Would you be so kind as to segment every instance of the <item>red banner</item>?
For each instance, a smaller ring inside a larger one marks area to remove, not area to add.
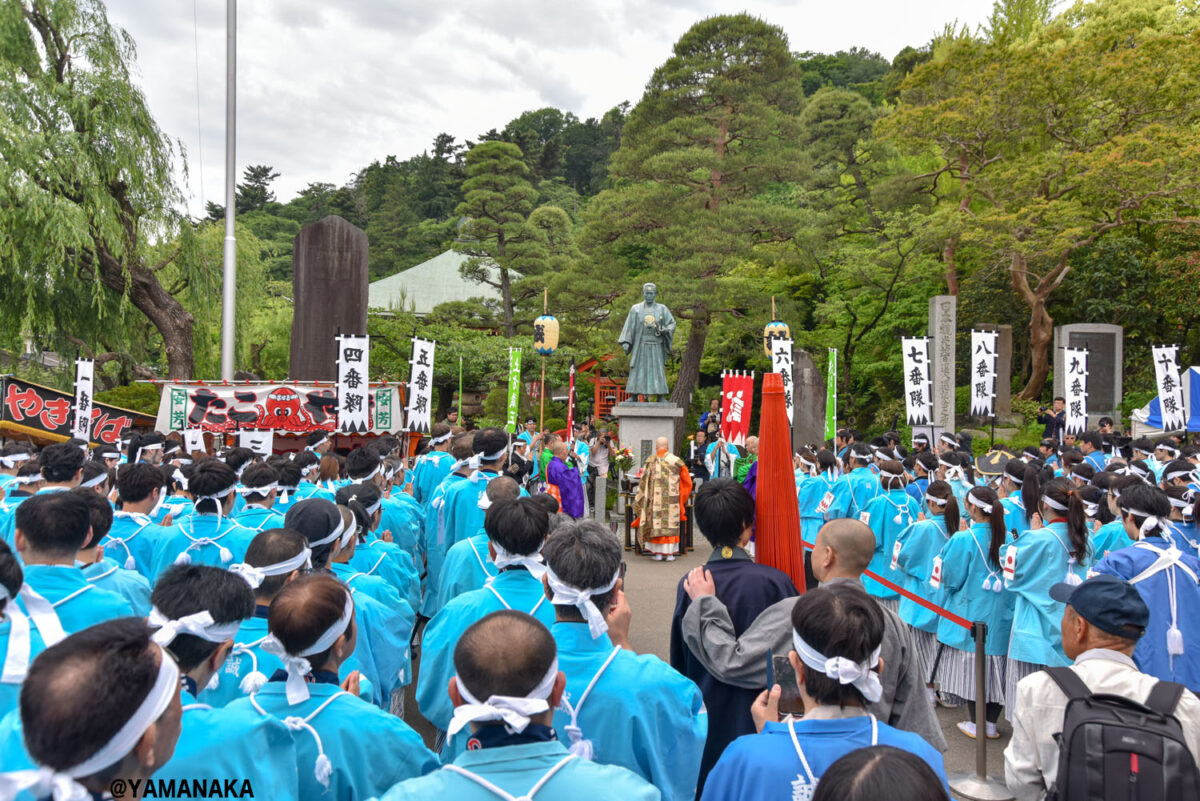
[[[753,396],[754,373],[726,372],[722,374],[723,380],[721,418],[721,436],[725,440],[739,446],[744,446],[749,433]]]
[[[53,439],[67,440],[75,433],[70,423],[74,406],[74,396],[12,377],[4,377],[0,421],[48,435]],[[117,444],[122,434],[135,424],[146,427],[153,426],[153,418],[98,402],[91,405],[91,439],[92,443]]]
[[[568,409],[567,412],[567,436],[569,440],[573,436],[574,424],[575,388],[575,383],[576,371],[573,357],[569,373]]]

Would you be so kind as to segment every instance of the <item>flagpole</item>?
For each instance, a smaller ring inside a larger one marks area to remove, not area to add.
[[[236,140],[236,40],[237,6],[236,0],[227,0],[226,104],[225,181],[225,230],[223,256],[222,342],[221,351],[221,373],[223,381],[232,381],[234,377],[236,286],[235,194],[236,168],[235,148]]]
[[[459,361],[459,380],[458,403],[458,420],[460,426],[464,425],[462,409],[463,403],[463,358],[460,354]]]

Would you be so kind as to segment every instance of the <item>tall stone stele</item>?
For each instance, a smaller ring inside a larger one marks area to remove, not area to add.
[[[289,377],[298,381],[323,380],[334,381],[337,377],[337,350],[335,338],[339,332],[346,335],[366,334],[368,291],[368,241],[365,232],[339,216],[331,215],[300,230],[294,239],[293,254],[293,322],[291,331]]]
[[[955,432],[955,357],[956,335],[956,297],[949,295],[931,297],[929,301],[929,334],[932,339],[931,348],[933,391],[933,428],[949,432]]]

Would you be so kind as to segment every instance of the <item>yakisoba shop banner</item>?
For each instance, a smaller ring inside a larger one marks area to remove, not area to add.
[[[75,433],[73,424],[76,396],[9,376],[0,376],[0,432],[6,437],[29,437],[41,442],[65,441]],[[154,419],[138,412],[93,402],[90,406],[90,426],[91,442],[97,444],[117,444],[123,434],[132,428],[149,428]]]
[[[199,428],[212,433],[226,433],[244,430],[271,430],[278,433],[303,435],[313,431],[337,431],[337,384],[307,384],[277,383],[236,384],[190,382],[160,384],[162,392],[156,423],[156,430],[167,431]],[[381,434],[403,432],[403,408],[398,385],[373,384],[368,393],[369,431]]]

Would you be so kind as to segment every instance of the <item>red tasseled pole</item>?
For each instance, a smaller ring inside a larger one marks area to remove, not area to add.
[[[801,540],[801,533],[791,446],[791,440],[781,374],[765,373],[763,382],[758,454],[755,549],[757,562],[777,568],[787,574],[802,593],[806,591]]]

